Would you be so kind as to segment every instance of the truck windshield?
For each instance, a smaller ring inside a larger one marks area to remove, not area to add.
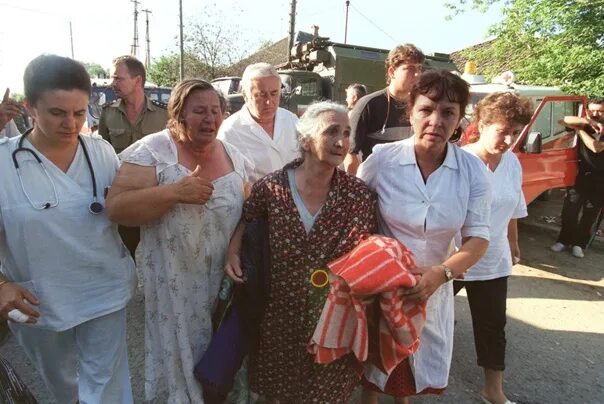
[[[321,96],[321,91],[320,84],[315,77],[306,77],[286,75],[280,75],[283,88],[285,93],[289,93],[295,90],[296,95],[312,97],[317,97]]]

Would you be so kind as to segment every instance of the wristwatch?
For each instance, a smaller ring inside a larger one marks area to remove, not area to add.
[[[452,271],[447,265],[443,264],[439,265],[441,266],[444,272],[444,274],[447,280],[447,282],[453,280],[454,278],[453,272]]]

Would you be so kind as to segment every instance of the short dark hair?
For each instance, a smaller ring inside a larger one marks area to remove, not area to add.
[[[365,85],[358,83],[352,83],[346,88],[355,91],[356,95],[360,98],[366,95],[367,93],[367,89]]]
[[[529,97],[521,97],[515,94],[508,92],[498,92],[487,95],[484,99],[479,102],[474,111],[473,116],[473,121],[476,125],[480,122],[487,125],[498,123],[512,122],[524,125],[528,124],[532,118],[533,110],[533,104]]]
[[[131,77],[141,76],[143,88],[146,81],[146,71],[144,66],[142,62],[135,57],[130,55],[123,55],[125,56],[120,56],[113,59],[112,64],[115,68],[116,67],[121,64],[125,65]]]
[[[389,52],[385,61],[386,76],[387,83],[390,83],[390,77],[387,70],[391,67],[395,69],[401,65],[405,63],[424,63],[425,59],[424,53],[418,48],[414,45],[408,43],[403,45],[399,45],[394,48]]]
[[[588,104],[604,104],[604,97],[598,97],[594,98],[590,98],[588,101]]]
[[[25,96],[29,104],[35,105],[43,92],[50,90],[80,90],[90,96],[92,87],[90,77],[85,68],[82,64],[72,59],[55,55],[40,55],[29,62],[25,70],[23,78]]]
[[[469,84],[460,76],[443,69],[432,69],[424,72],[420,75],[419,79],[413,86],[410,93],[409,107],[409,111],[412,109],[419,95],[425,96],[436,102],[445,99],[450,102],[458,103],[460,107],[460,118],[464,116],[465,109],[469,101],[470,94],[469,89]]]

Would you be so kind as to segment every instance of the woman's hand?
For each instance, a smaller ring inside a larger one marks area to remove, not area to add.
[[[520,262],[521,256],[519,245],[518,243],[510,243],[510,247],[512,258],[512,265],[514,265]]]
[[[183,178],[175,184],[176,197],[179,203],[194,204],[204,205],[211,197],[214,189],[212,182],[200,176],[201,169],[199,165],[197,165],[195,170],[188,176]]]
[[[443,284],[447,281],[443,269],[439,266],[428,266],[426,267],[420,267],[413,270],[412,273],[420,276],[420,280],[416,286],[403,292],[407,299],[418,302],[423,301],[427,301],[432,294]]]
[[[243,276],[243,272],[241,266],[240,258],[238,253],[229,250],[227,253],[226,261],[224,269],[225,273],[236,283],[243,283],[244,281]]]
[[[26,289],[11,282],[6,282],[0,286],[0,315],[5,318],[9,319],[8,313],[13,310],[16,309],[29,316],[26,322],[31,324],[35,324],[39,316],[39,312],[35,310],[29,305],[25,303],[25,300],[34,305],[39,305],[38,299]]]

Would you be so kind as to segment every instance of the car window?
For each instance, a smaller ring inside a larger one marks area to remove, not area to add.
[[[540,112],[529,131],[530,132],[540,132],[542,136],[543,149],[565,149],[575,147],[576,137],[574,131],[568,130],[563,126],[558,123],[558,120],[567,115],[576,115],[579,104],[575,101],[548,101],[543,107]],[[537,102],[541,102],[540,98]]]

